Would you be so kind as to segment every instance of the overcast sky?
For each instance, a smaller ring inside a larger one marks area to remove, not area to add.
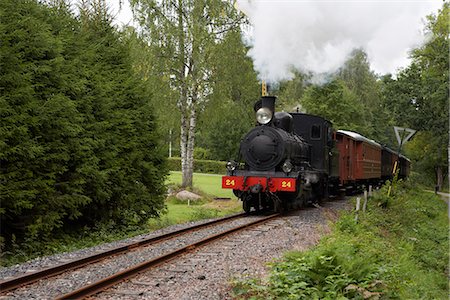
[[[436,12],[444,4],[442,0],[276,0],[255,1],[251,0],[237,0],[237,5],[249,18],[253,26],[249,33],[251,49],[249,53],[253,60],[260,79],[271,81],[277,81],[291,78],[293,68],[305,72],[309,71],[319,75],[336,71],[343,63],[353,48],[363,48],[368,55],[372,70],[379,74],[394,73],[409,65],[408,52],[425,41],[423,34],[425,16]],[[132,24],[132,14],[127,0],[123,0],[122,8],[119,13],[119,0],[107,0],[112,12],[116,15],[116,25]]]
[[[130,24],[132,24],[132,13],[129,5],[129,1],[127,0],[122,0],[122,6],[120,10],[119,7],[120,0],[106,0],[106,1],[109,6],[111,10],[111,13],[116,16],[116,19],[115,24],[119,25],[120,26]]]

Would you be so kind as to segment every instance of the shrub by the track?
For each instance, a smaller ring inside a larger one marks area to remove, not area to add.
[[[393,197],[387,199],[385,187],[369,202],[369,210],[364,214],[360,214],[358,223],[353,213],[345,214],[335,225],[332,234],[322,240],[318,246],[307,252],[294,252],[287,254],[281,262],[272,265],[271,274],[266,284],[260,278],[236,282],[234,291],[237,298],[267,299],[420,299],[448,299],[448,220],[446,204],[433,194],[422,191],[410,183],[401,183],[395,187]],[[377,204],[388,204],[385,209]]]

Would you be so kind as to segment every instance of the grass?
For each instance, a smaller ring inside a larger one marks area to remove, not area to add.
[[[344,214],[334,226],[333,232],[312,249],[305,252],[290,252],[280,261],[272,264],[269,278],[238,279],[234,281],[234,296],[239,299],[448,299],[449,252],[448,245],[448,220],[446,204],[437,196],[421,190],[410,183],[402,183],[394,187],[394,195],[387,199],[385,187],[369,202],[369,211],[360,215],[357,223],[353,212]]]
[[[169,197],[166,201],[167,213],[158,219],[153,219],[149,220],[149,226],[153,229],[160,228],[169,225],[183,223],[202,219],[219,217],[242,211],[240,201],[234,195],[231,190],[226,190],[221,188],[221,181],[222,175],[204,174],[194,173],[193,180],[193,187],[192,191],[203,197],[198,201],[191,201],[189,206],[186,201],[177,200],[175,197]],[[171,171],[167,183],[171,189],[178,191],[181,183],[181,172]],[[217,197],[222,198],[230,198],[230,201],[212,200]]]
[[[242,210],[241,205],[237,200],[228,201],[223,203],[219,202],[210,202],[199,204],[191,203],[191,205],[187,205],[187,203],[181,203],[173,198],[170,198],[166,203],[168,213],[162,216],[158,219],[150,219],[148,222],[148,226],[153,230],[175,224],[185,223],[191,221],[220,217],[234,213],[240,212]]]
[[[159,218],[153,218],[148,220],[146,224],[138,227],[134,226],[117,228],[114,224],[97,228],[86,228],[74,233],[64,234],[60,233],[51,240],[44,243],[35,241],[13,246],[13,249],[3,252],[0,257],[0,266],[7,266],[24,262],[37,257],[63,252],[68,252],[134,236],[172,225],[209,218],[219,217],[238,212],[242,210],[240,201],[234,196],[230,190],[223,190],[221,187],[221,175],[201,174],[194,174],[194,191],[202,196],[202,200],[188,204],[173,197],[169,197],[165,202],[167,209]],[[171,172],[167,182],[170,187],[176,189],[181,182],[181,172]],[[216,201],[212,199],[215,197],[223,197],[232,198],[228,201]]]
[[[201,188],[201,191],[213,197],[221,197],[236,198],[233,193],[231,189],[222,189],[221,186],[222,185],[221,181],[222,175],[206,174],[194,173],[193,179],[194,191],[197,187]],[[177,171],[171,171],[168,181],[169,184],[173,184],[180,185],[182,180],[181,173]]]

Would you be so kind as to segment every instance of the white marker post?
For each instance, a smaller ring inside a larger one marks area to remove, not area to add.
[[[362,198],[358,197],[356,199],[356,208],[355,212],[356,212],[355,219],[356,223],[358,220],[358,216],[360,208],[360,201],[361,199]]]
[[[367,211],[366,210],[368,198],[368,194],[367,190],[364,190],[364,197],[363,208],[363,212]]]

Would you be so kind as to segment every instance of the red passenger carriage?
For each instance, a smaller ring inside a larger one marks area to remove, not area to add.
[[[339,179],[341,185],[355,187],[362,184],[376,184],[380,181],[381,175],[381,156],[382,146],[374,141],[367,138],[355,132],[343,130],[338,130],[336,133],[336,146],[339,152]]]

